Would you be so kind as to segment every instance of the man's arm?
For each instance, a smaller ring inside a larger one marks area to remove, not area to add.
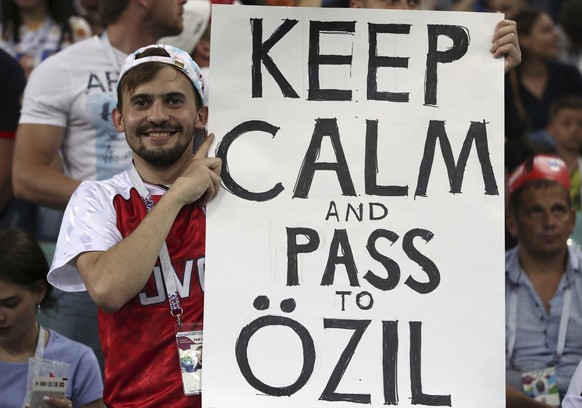
[[[0,138],[0,214],[1,214],[12,194],[11,182],[12,160],[13,162],[14,139]]]
[[[536,401],[511,386],[507,385],[506,388],[506,408],[553,408],[552,406]]]
[[[194,202],[202,206],[215,197],[220,186],[220,178],[221,160],[217,158],[204,158],[212,141],[212,137],[208,137],[183,173],[163,196],[158,203],[131,234],[108,250],[103,252],[86,252],[77,257],[76,266],[93,301],[102,309],[108,312],[113,312],[118,310],[141,291],[150,277],[161,247],[171,228],[178,213],[182,207]]]
[[[12,180],[14,195],[19,198],[24,199],[49,208],[64,209],[73,192],[81,183],[66,176],[58,169],[53,166],[59,158],[58,153],[65,134],[65,128],[51,125],[20,124],[17,131],[14,153],[13,173]]]
[[[511,20],[503,20],[497,24],[493,37],[491,51],[495,58],[504,56],[504,63],[505,73],[517,66],[521,61],[522,54],[520,49],[517,32],[517,24]]]

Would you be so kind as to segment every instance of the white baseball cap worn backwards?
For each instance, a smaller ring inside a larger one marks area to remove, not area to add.
[[[147,63],[155,62],[167,64],[177,69],[186,75],[193,85],[203,105],[205,104],[202,77],[199,68],[186,51],[170,45],[158,44],[154,44],[140,48],[127,56],[122,65],[117,84],[118,89],[125,74],[130,70],[142,64]],[[169,57],[161,56],[149,56],[137,58],[141,53],[150,48],[160,48],[165,50],[169,55]]]

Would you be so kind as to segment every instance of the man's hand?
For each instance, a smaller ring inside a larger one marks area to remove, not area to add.
[[[182,206],[195,202],[198,206],[203,207],[216,196],[220,187],[220,175],[222,163],[221,159],[217,158],[208,158],[207,153],[214,139],[214,134],[209,134],[194,155],[182,173],[174,182],[166,194],[172,196],[182,204]]]
[[[136,296],[143,288],[152,274],[160,249],[181,209],[186,205],[192,203],[202,206],[216,196],[220,186],[220,174],[222,162],[219,158],[207,158],[207,153],[214,139],[214,135],[209,135],[172,184],[170,188],[134,231],[112,247],[105,251],[94,251],[81,253],[76,259],[76,266],[93,301],[106,312],[115,312]]]
[[[505,72],[507,72],[518,65],[521,61],[522,54],[520,49],[517,32],[517,25],[515,21],[509,20],[502,20],[496,27],[492,42],[491,52],[495,58],[503,56]]]

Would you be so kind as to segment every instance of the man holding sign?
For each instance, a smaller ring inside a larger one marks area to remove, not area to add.
[[[105,357],[105,378],[104,401],[107,406],[142,407],[200,407],[199,391],[187,388],[189,376],[180,367],[178,341],[187,340],[195,332],[188,329],[202,322],[205,243],[205,216],[203,208],[216,194],[220,186],[220,159],[205,157],[213,138],[208,136],[196,154],[192,156],[195,130],[204,128],[207,116],[199,69],[186,52],[171,46],[154,45],[142,48],[127,57],[122,67],[117,87],[118,104],[112,115],[117,132],[125,132],[126,140],[133,152],[133,167],[106,181],[86,181],[76,190],[67,207],[49,279],[56,286],[69,291],[87,290],[99,308],[99,329]]]

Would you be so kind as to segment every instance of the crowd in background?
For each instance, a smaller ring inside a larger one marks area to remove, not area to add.
[[[64,92],[57,106],[48,106],[55,98],[55,84],[67,88],[74,79],[62,78],[53,73],[66,68],[69,75],[75,75],[75,68],[68,66],[66,49],[93,38],[95,47],[103,47],[110,52],[103,63],[119,66],[124,57],[139,47],[161,40],[186,50],[200,67],[205,83],[204,97],[208,98],[211,64],[211,4],[210,0],[184,0],[183,30],[174,30],[163,22],[163,9],[157,9],[139,19],[125,20],[123,9],[99,9],[99,0],[2,0],[0,4],[0,177],[0,239],[0,245],[11,245],[11,241],[26,242],[32,252],[41,248],[50,266],[64,208],[70,196],[81,180],[110,178],[119,168],[128,165],[129,155],[122,156],[115,143],[126,143],[115,131],[95,121],[111,122],[111,108],[115,106],[108,96],[112,91],[107,79],[95,78],[95,88],[103,87],[103,94],[90,99],[96,109],[79,112],[73,102],[79,97],[71,84],[70,97]],[[408,0],[361,0],[395,5],[409,3],[421,9],[475,12],[501,12],[516,23],[522,58],[520,65],[505,74],[505,169],[508,175],[526,160],[540,153],[559,156],[568,168],[571,206],[576,212],[582,209],[582,0]],[[96,313],[88,297],[69,298],[65,293],[56,290],[53,297],[60,305],[60,311],[40,312],[38,318],[42,331],[42,325],[91,347],[103,371],[103,361],[96,330],[87,329],[86,321],[96,322]],[[217,3],[275,6],[350,7],[355,0],[211,0]],[[104,170],[85,148],[94,135],[94,127],[109,133],[110,144],[101,148],[111,167]],[[75,394],[68,397],[84,406],[101,406],[92,388],[89,397]],[[0,263],[0,311],[3,307],[3,285],[29,287],[5,276]],[[519,245],[519,234],[510,228],[506,234],[506,250]],[[14,362],[2,352],[4,345],[0,332],[0,385],[4,380],[3,362]],[[42,286],[33,290],[40,306],[51,293]],[[75,132],[84,133],[84,142],[72,142],[70,135]],[[67,304],[76,312],[86,309],[86,314],[74,317],[67,315]],[[48,265],[43,265],[44,275],[36,278],[45,284]],[[579,239],[573,234],[570,238],[573,249]],[[93,371],[96,365],[93,357],[87,357]],[[41,247],[25,240],[34,237]],[[31,328],[37,322],[30,317]],[[578,345],[582,356],[582,339]],[[44,139],[37,136],[41,133],[48,136]],[[24,237],[13,231],[23,231]]]

